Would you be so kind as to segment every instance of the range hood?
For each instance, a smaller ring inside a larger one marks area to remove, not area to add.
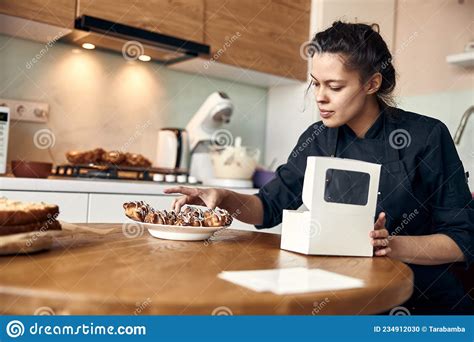
[[[152,60],[163,64],[168,65],[194,58],[200,55],[209,55],[211,48],[207,45],[162,34],[90,16],[85,15],[78,17],[75,21],[75,29],[60,39],[64,41],[81,46],[85,43],[93,44],[98,48],[115,51],[123,54],[126,59],[136,59],[141,55],[145,55],[150,56]]]
[[[136,59],[141,55],[148,55],[154,61],[169,65],[194,58],[198,56],[208,56],[211,48],[207,45],[125,25],[86,15],[78,17],[75,21],[73,29],[56,26],[0,13],[0,34],[6,34],[12,36],[50,44],[60,41],[66,42],[81,46],[85,43],[94,44],[97,48],[115,51],[121,53],[127,59]]]

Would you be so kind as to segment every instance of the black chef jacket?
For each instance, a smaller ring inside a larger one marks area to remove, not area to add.
[[[328,128],[320,121],[310,126],[299,138],[286,163],[277,168],[275,178],[261,188],[257,195],[261,199],[264,209],[263,225],[256,225],[257,229],[270,228],[282,222],[282,209],[296,209],[302,205],[302,190],[307,156],[333,156],[353,159],[382,164],[375,220],[380,212],[385,212],[387,219],[386,227],[391,235],[408,235],[413,236],[441,233],[451,237],[464,253],[467,267],[474,261],[474,202],[467,183],[467,177],[448,130],[440,120],[382,105],[379,117],[367,132],[364,138],[358,138],[348,125],[344,125],[338,128]],[[435,266],[409,265],[414,272],[414,293],[406,305],[414,313],[470,313],[472,309],[472,300],[451,272],[451,264]]]

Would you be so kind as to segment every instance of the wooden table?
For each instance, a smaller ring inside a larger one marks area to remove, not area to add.
[[[0,313],[5,314],[27,314],[51,312],[57,314],[165,314],[178,315],[201,314],[267,314],[272,315],[303,314],[371,314],[383,312],[402,303],[411,296],[413,288],[413,274],[405,264],[385,257],[370,258],[306,256],[279,249],[280,235],[226,229],[218,232],[210,241],[190,242],[161,240],[151,237],[147,231],[135,238],[125,237],[120,224],[83,224],[65,227],[70,233],[55,240],[52,250],[29,255],[0,256]],[[223,280],[216,276],[223,270],[275,269],[301,266],[309,268],[319,268],[363,279],[367,283],[364,288],[290,295],[276,295],[268,292],[258,293]]]

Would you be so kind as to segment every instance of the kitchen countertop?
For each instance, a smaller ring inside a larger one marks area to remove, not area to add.
[[[144,181],[122,180],[88,179],[75,178],[65,179],[50,178],[46,179],[32,178],[0,177],[0,190],[25,191],[67,192],[81,193],[113,193],[136,194],[143,194],[156,195],[163,194],[163,190],[172,186],[180,185],[194,187],[192,186],[206,187],[200,184],[196,185],[169,183],[161,183]],[[243,188],[236,188],[232,190],[248,193],[257,192],[259,189]]]
[[[40,309],[51,311],[55,314],[161,314],[170,315],[209,314],[219,311],[237,315],[267,314],[271,315],[354,314],[371,314],[384,312],[406,301],[413,292],[413,274],[409,267],[401,262],[387,257],[373,257],[307,256],[279,249],[280,235],[224,229],[207,241],[172,241],[153,238],[146,230],[132,236],[123,233],[121,224],[82,224],[63,226],[64,234],[54,238],[52,249],[46,252],[29,255],[0,256],[1,279],[0,284],[0,314],[31,314]],[[328,291],[289,295],[278,295],[268,292],[255,292],[218,278],[220,271],[290,268],[289,267],[318,268],[365,280],[365,287],[338,291]]]

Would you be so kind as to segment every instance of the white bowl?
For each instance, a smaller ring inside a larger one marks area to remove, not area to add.
[[[242,147],[236,148],[232,146],[221,148],[215,148],[211,153],[211,159],[215,177],[229,179],[251,179],[256,169],[259,156],[259,151],[260,150],[246,147]]]

